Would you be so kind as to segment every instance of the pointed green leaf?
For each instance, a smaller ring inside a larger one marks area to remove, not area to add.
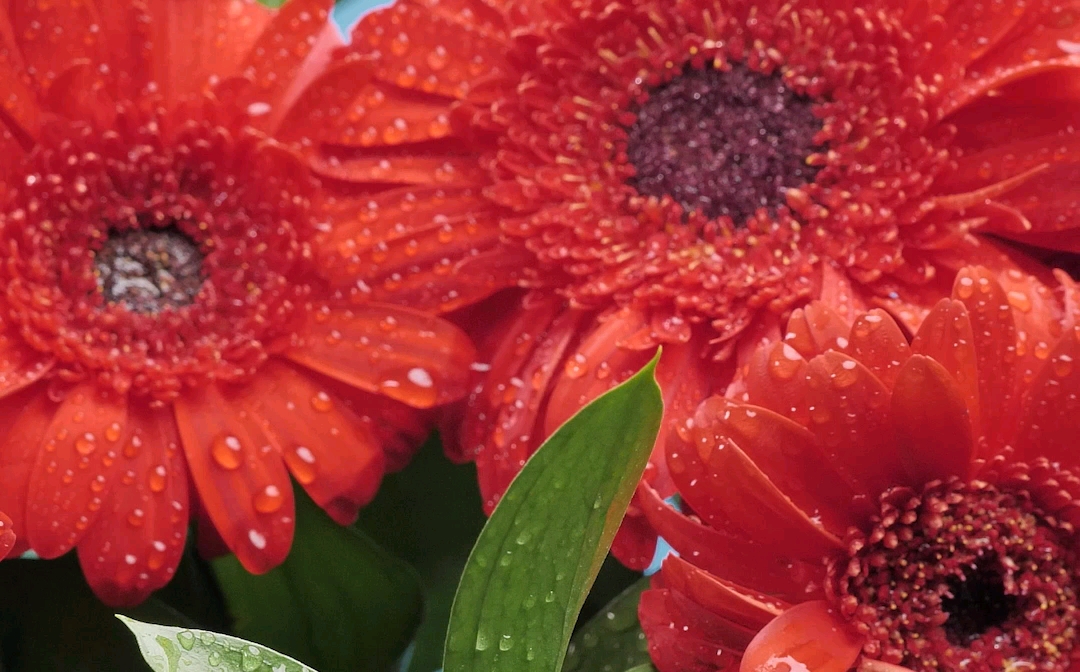
[[[338,526],[297,487],[296,492],[296,532],[290,554],[280,566],[258,577],[245,571],[233,555],[212,561],[229,611],[235,619],[233,633],[260,642],[315,665],[324,672],[380,672],[393,663],[407,647],[422,617],[423,602],[419,580],[413,570],[355,529]]]
[[[315,672],[312,668],[262,646],[234,637],[207,631],[149,624],[122,616],[116,616],[134,633],[142,655],[154,672],[178,672],[190,670],[217,670],[221,672]]]
[[[577,628],[568,648],[563,672],[609,672],[613,670],[622,670],[650,663],[646,639],[639,625],[637,611],[641,593],[649,587],[649,578],[642,578],[608,603],[604,608],[585,624]]]
[[[578,613],[622,519],[658,434],[663,408],[661,393],[653,375],[659,354],[642,371],[590,403],[555,432],[524,466],[485,526],[469,558],[455,597],[444,657],[445,672],[557,672],[561,666]]]

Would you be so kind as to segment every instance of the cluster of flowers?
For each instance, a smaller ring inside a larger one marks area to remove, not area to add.
[[[323,0],[292,0],[276,11],[246,0],[19,2],[0,13],[0,503],[0,550],[55,557],[75,549],[91,587],[110,604],[136,603],[172,577],[193,518],[206,549],[224,545],[255,573],[281,563],[293,539],[292,478],[333,518],[346,525],[436,424],[452,459],[475,462],[488,510],[541,441],[584,404],[638,370],[663,344],[658,376],[666,404],[663,430],[613,552],[638,570],[652,561],[659,534],[676,549],[641,600],[640,617],[659,671],[1068,670],[1080,659],[1080,453],[1072,443],[1080,426],[1080,296],[1068,273],[1080,239],[1080,1],[879,0],[401,0],[364,18],[344,46]]]

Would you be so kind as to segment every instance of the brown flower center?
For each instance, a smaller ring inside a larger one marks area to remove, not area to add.
[[[142,313],[155,313],[165,308],[176,308],[191,304],[203,284],[202,269],[203,256],[194,241],[174,227],[159,229],[112,231],[94,257],[94,265],[97,272],[97,283],[108,303],[121,303],[130,310]]]
[[[984,482],[954,482],[929,484],[919,496],[905,489],[891,492],[882,497],[881,512],[869,534],[854,531],[849,538],[849,557],[830,561],[828,590],[858,632],[866,637],[864,655],[917,670],[984,672],[1007,670],[1064,670],[1075,657],[1073,644],[1080,618],[1074,574],[1077,567],[1077,539],[1073,527],[1039,505],[1026,490],[999,488]]]
[[[687,211],[698,210],[708,218],[729,217],[740,226],[761,207],[773,211],[783,203],[786,190],[812,181],[818,169],[807,165],[805,159],[816,149],[813,140],[822,123],[811,113],[812,101],[786,87],[779,74],[765,75],[738,64],[727,70],[689,68],[669,82],[650,91],[648,99],[637,111],[637,118],[628,130],[627,157],[637,172],[629,184],[646,196],[670,196]]]

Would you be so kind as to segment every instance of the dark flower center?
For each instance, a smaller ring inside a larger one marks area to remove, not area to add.
[[[929,484],[920,495],[904,489],[883,494],[881,511],[869,533],[854,532],[848,537],[849,556],[829,560],[828,592],[866,641],[863,651],[868,657],[917,670],[988,672],[1006,669],[1057,670],[1069,668],[1080,621],[1076,581],[1077,539],[1072,525],[1045,509],[1031,478],[1017,487],[1000,487],[978,481]]]
[[[965,647],[991,629],[1003,626],[1014,613],[1017,606],[1017,596],[1006,593],[1000,560],[991,555],[980,559],[973,567],[965,570],[962,577],[957,576],[945,581],[949,591],[942,601],[941,608],[949,617],[943,627],[949,641]]]
[[[812,182],[818,170],[806,164],[806,157],[814,151],[813,137],[821,128],[821,122],[811,113],[812,101],[786,87],[779,74],[763,75],[737,63],[728,70],[690,68],[667,83],[649,92],[648,100],[638,109],[636,120],[628,130],[627,155],[637,174],[628,182],[642,194],[655,197],[670,196],[687,211],[698,210],[708,218],[729,217],[740,226],[761,207],[773,211],[785,202],[785,190]]]
[[[177,308],[190,304],[202,286],[202,254],[193,240],[174,227],[158,229],[142,229],[123,231],[112,230],[94,259],[98,285],[108,303],[121,303],[130,310],[142,313],[155,313],[165,308]]]

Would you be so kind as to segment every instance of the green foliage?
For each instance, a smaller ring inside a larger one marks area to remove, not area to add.
[[[578,613],[605,556],[648,459],[660,425],[663,407],[660,391],[653,375],[658,356],[634,377],[590,403],[551,436],[519,473],[486,525],[469,558],[455,598],[444,657],[445,672],[556,672],[560,669]]]
[[[569,646],[563,672],[609,672],[613,670],[624,670],[649,663],[646,640],[638,622],[637,611],[640,595],[649,586],[649,579],[643,578],[628,588],[609,603],[595,616],[577,629]]]
[[[315,665],[323,672],[380,672],[387,669],[404,651],[419,623],[423,607],[420,585],[414,571],[356,530],[339,526],[326,516],[300,489],[296,489],[297,513],[296,537],[289,555],[283,564],[262,576],[249,575],[233,556],[219,558],[213,564],[229,610],[235,619],[233,631],[239,636],[265,644]]]
[[[470,551],[486,520],[477,484],[475,469],[472,465],[457,465],[446,459],[437,436],[431,438],[403,471],[386,475],[374,501],[359,512],[358,527],[383,547],[409,563],[420,575],[424,596],[424,617],[413,643],[411,663],[404,672],[431,672],[441,667],[442,655],[454,593]]]
[[[134,633],[141,653],[154,672],[179,672],[183,670],[219,670],[223,672],[316,672],[309,667],[293,659],[242,639],[207,631],[149,624],[118,615],[119,619]]]

